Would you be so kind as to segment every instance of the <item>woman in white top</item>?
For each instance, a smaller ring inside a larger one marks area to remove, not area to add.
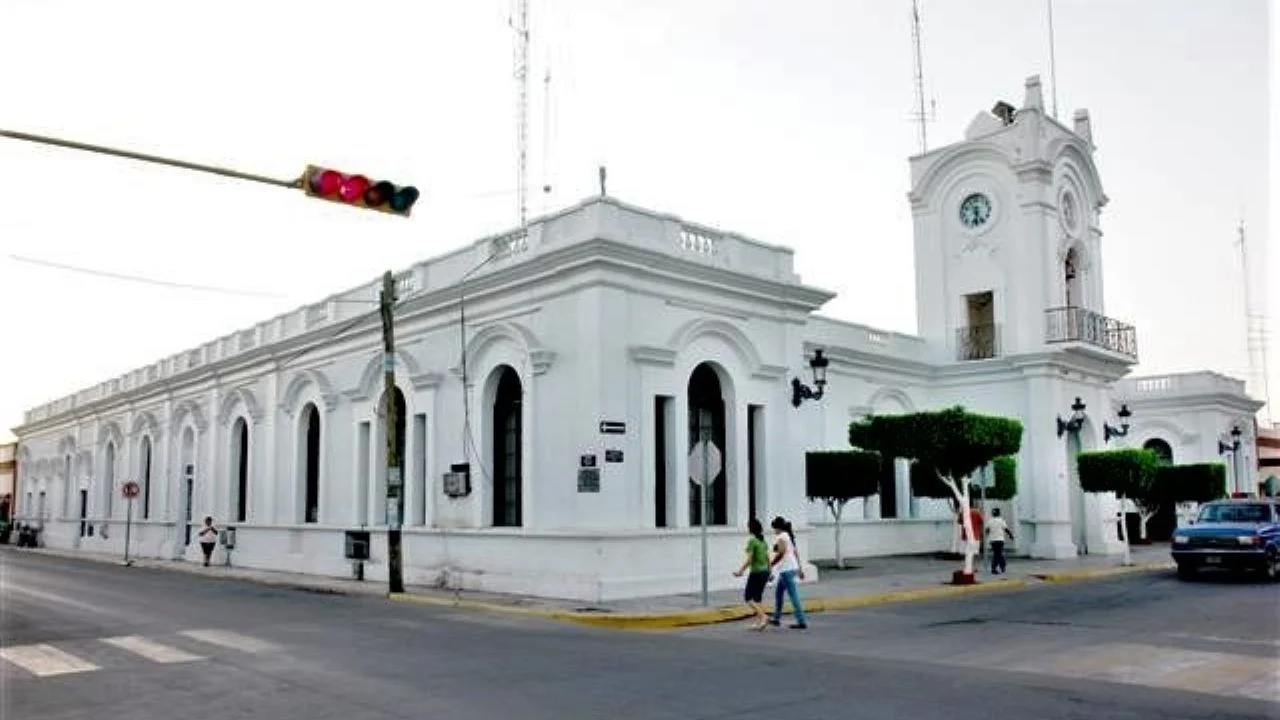
[[[204,525],[199,531],[198,536],[203,553],[204,560],[203,565],[207,568],[210,564],[211,556],[216,544],[218,536],[217,528],[213,524],[213,520],[211,516],[204,517]]]
[[[784,592],[790,598],[795,622],[789,626],[794,629],[807,629],[807,621],[798,591],[797,578],[804,579],[803,566],[799,558],[791,523],[779,516],[773,519],[771,526],[775,533],[774,557],[770,563],[777,573],[777,583],[775,593],[775,608],[769,623],[775,626],[780,626]]]

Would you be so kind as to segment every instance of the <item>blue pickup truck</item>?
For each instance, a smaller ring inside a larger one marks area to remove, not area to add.
[[[1194,522],[1175,531],[1171,551],[1180,579],[1190,579],[1202,568],[1258,569],[1273,581],[1280,579],[1280,499],[1273,498],[1215,500],[1202,506]]]

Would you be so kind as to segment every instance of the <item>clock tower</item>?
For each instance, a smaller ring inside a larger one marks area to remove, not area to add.
[[[1094,163],[1091,127],[1087,111],[1077,111],[1070,129],[1045,114],[1039,76],[1028,78],[1021,109],[1001,101],[972,120],[962,141],[912,158],[911,163],[919,333],[947,348],[956,361],[965,361],[1039,351],[1104,313],[1100,253],[1100,213],[1107,201]]]
[[[1019,513],[1033,536],[1032,554],[1048,557],[1109,550],[1116,544],[1105,529],[1115,502],[1080,493],[1075,457],[1080,451],[1104,448],[1103,423],[1114,420],[1109,388],[1137,362],[1134,329],[1105,316],[1102,277],[1100,212],[1107,202],[1094,161],[1091,125],[1087,110],[1076,111],[1070,128],[1045,113],[1039,76],[1028,78],[1020,108],[1002,100],[970,121],[964,140],[911,158],[912,190],[919,334],[943,355],[944,371],[962,374],[969,389],[955,392],[953,402],[978,410],[1022,418],[1026,429],[1019,461]],[[1055,417],[1071,418],[1077,397],[1084,404],[1069,432],[1055,426]]]

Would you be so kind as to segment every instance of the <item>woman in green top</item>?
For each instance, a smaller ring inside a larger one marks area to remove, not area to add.
[[[756,623],[752,625],[752,630],[762,630],[767,627],[768,619],[763,603],[763,592],[771,574],[768,547],[763,537],[763,527],[758,519],[752,518],[747,525],[751,536],[746,544],[745,553],[746,557],[741,567],[733,574],[737,577],[741,577],[743,573],[749,570],[744,596],[746,602],[755,614]]]

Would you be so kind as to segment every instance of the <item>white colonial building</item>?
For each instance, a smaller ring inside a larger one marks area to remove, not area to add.
[[[974,118],[963,141],[911,159],[920,336],[881,331],[815,314],[834,294],[801,283],[790,250],[599,197],[398,273],[395,361],[405,487],[405,582],[595,600],[692,591],[700,585],[698,497],[702,486],[689,480],[689,449],[704,429],[724,461],[709,488],[711,586],[730,587],[748,516],[796,518],[809,558],[831,556],[829,521],[804,496],[804,451],[847,447],[847,424],[861,415],[955,406],[1021,418],[1026,429],[1019,461],[1020,494],[1012,504],[1021,552],[1049,559],[1118,551],[1114,498],[1083,495],[1074,477],[1074,453],[1104,446],[1122,403],[1133,410],[1130,433],[1109,443],[1163,443],[1177,463],[1217,458],[1217,441],[1237,424],[1251,434],[1258,403],[1245,396],[1242,383],[1210,373],[1121,381],[1137,360],[1135,332],[1104,314],[1100,212],[1107,201],[1094,164],[1089,117],[1080,110],[1069,128],[1045,115],[1038,78],[1029,79],[1021,109],[1003,104]],[[19,508],[43,527],[47,546],[122,554],[126,513],[121,483],[137,481],[131,552],[139,556],[196,559],[193,528],[206,514],[237,530],[234,549],[218,558],[241,566],[343,576],[353,572],[344,550],[348,530],[370,532],[369,580],[386,578],[386,488],[382,337],[375,305],[380,283],[369,283],[29,411],[20,427]],[[946,549],[953,532],[945,503],[911,498],[905,461],[888,468],[878,496],[854,506],[843,543],[850,556]],[[793,405],[792,379],[814,384],[808,361],[820,349],[830,362],[824,394]],[[1077,397],[1084,403],[1078,431],[1059,432]]]

